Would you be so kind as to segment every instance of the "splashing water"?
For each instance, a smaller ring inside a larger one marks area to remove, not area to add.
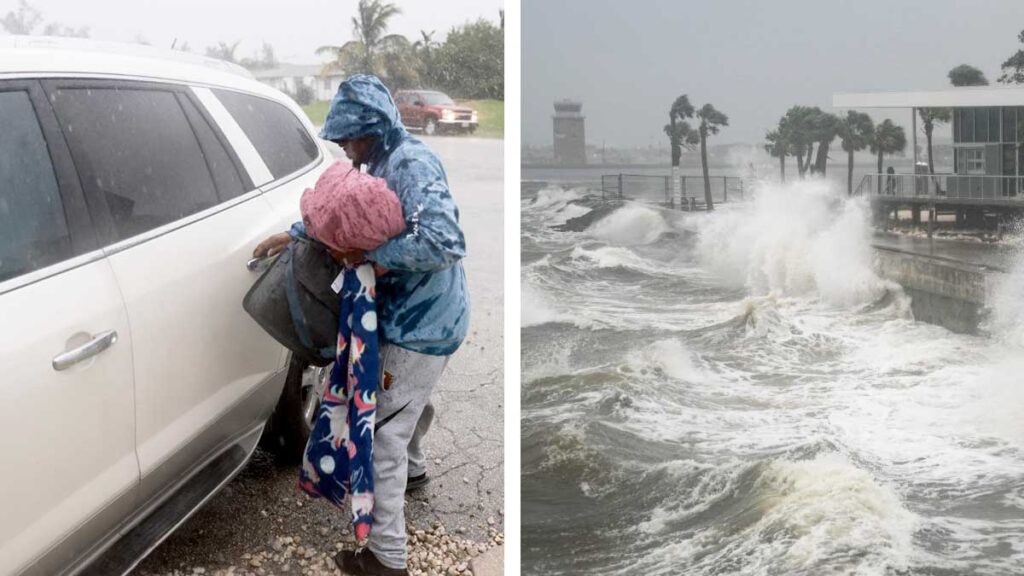
[[[895,286],[878,278],[872,270],[872,252],[868,241],[870,232],[866,216],[867,207],[863,202],[839,199],[826,181],[809,180],[789,185],[761,184],[752,204],[701,221],[698,247],[702,263],[727,281],[744,286],[754,295],[771,294],[799,296],[813,294],[835,305],[844,306],[863,304],[876,300]]]
[[[670,230],[663,217],[658,210],[636,204],[629,204],[593,224],[588,231],[590,235],[611,245],[620,246],[633,246],[650,244]]]
[[[582,191],[550,190],[523,202],[523,387],[522,440],[523,570],[525,574],[863,574],[1013,574],[1024,561],[1024,393],[1018,382],[1024,370],[1024,264],[995,287],[989,337],[963,336],[911,320],[903,290],[874,274],[867,207],[822,181],[808,180],[784,185],[760,184],[752,202],[721,206],[713,213],[685,213],[626,203],[579,232],[556,230],[568,214],[588,214],[597,204]]]

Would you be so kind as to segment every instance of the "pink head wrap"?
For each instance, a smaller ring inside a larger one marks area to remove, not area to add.
[[[308,234],[332,248],[341,251],[354,249],[371,250],[378,247],[405,230],[405,223],[400,202],[395,193],[389,189],[383,179],[361,173],[340,160],[332,165],[321,175],[313,189],[306,189],[300,201],[302,217]]]

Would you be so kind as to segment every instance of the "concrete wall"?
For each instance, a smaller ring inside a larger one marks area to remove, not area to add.
[[[916,320],[936,324],[958,333],[977,333],[985,316],[997,274],[985,268],[947,259],[904,252],[875,246],[876,268],[880,276],[898,283],[912,299],[912,310]]]

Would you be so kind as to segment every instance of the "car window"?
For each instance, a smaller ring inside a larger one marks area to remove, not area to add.
[[[237,165],[229,155],[223,144],[196,106],[188,97],[181,95],[179,100],[198,139],[209,169],[213,176],[221,202],[238,196],[248,190],[253,189],[248,178],[244,182]]]
[[[118,238],[125,239],[212,207],[219,202],[213,179],[196,137],[175,94],[171,91],[118,88],[60,88],[50,96],[87,194],[104,199],[112,217]]]
[[[455,103],[446,95],[442,93],[432,92],[428,92],[423,95],[429,105],[454,105]]]
[[[214,89],[213,91],[238,124],[257,150],[275,179],[291,173],[309,164],[318,157],[318,148],[298,118],[286,107],[270,100],[236,92]]]
[[[28,93],[24,91],[0,92],[0,212],[0,282],[42,268],[73,256],[71,240],[55,174],[44,138]]]

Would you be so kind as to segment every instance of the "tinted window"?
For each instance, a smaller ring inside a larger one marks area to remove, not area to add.
[[[261,156],[274,178],[279,178],[295,171],[311,163],[319,155],[316,143],[311,139],[303,125],[288,108],[273,101],[240,93],[222,90],[214,90],[214,92],[245,133]]]
[[[53,94],[53,103],[87,193],[103,197],[112,216],[118,237],[122,239],[137,235],[216,205],[218,201],[215,186],[197,139],[175,94],[169,91],[131,89],[63,88]]]
[[[223,144],[191,100],[184,96],[180,96],[179,100],[197,136],[208,166],[213,176],[221,202],[236,197],[251,187],[248,179],[244,182],[235,163],[227,152]]]
[[[442,93],[432,92],[427,92],[423,94],[427,103],[433,105],[447,105],[451,106],[455,104],[448,96]]]
[[[0,282],[60,261],[73,255],[70,237],[55,175],[42,133],[27,91],[0,92],[0,196]]]

